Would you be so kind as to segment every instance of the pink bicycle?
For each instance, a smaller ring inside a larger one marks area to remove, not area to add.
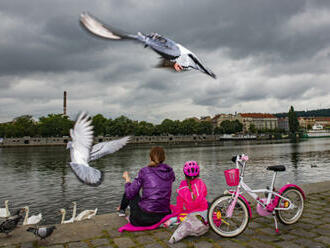
[[[282,224],[288,225],[296,223],[303,213],[305,195],[303,191],[299,186],[292,184],[286,184],[276,192],[274,186],[277,172],[285,171],[285,167],[282,165],[266,167],[274,172],[271,184],[269,188],[252,190],[244,181],[244,172],[249,156],[243,154],[233,157],[232,161],[236,164],[236,169],[225,170],[225,178],[228,186],[235,186],[237,189],[225,191],[224,194],[215,199],[211,204],[208,211],[208,219],[210,226],[214,232],[223,237],[235,237],[242,233],[246,228],[252,215],[250,204],[240,193],[241,188],[257,202],[256,210],[259,215],[264,216],[273,215],[276,233],[278,230],[277,217]],[[261,193],[264,197],[258,197]]]

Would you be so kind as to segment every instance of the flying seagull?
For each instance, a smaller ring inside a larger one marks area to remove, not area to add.
[[[93,34],[99,37],[112,40],[135,40],[143,43],[145,47],[149,47],[157,53],[162,56],[162,61],[159,65],[159,67],[166,67],[173,66],[176,71],[195,69],[207,74],[213,78],[216,78],[216,76],[211,70],[204,66],[196,55],[180,44],[177,43],[172,40],[160,35],[156,33],[142,34],[144,33],[139,32],[136,34],[130,34],[116,30],[102,23],[88,13],[83,12],[80,17],[80,22],[84,28]]]
[[[89,163],[90,153],[92,148],[93,140],[93,127],[91,124],[91,120],[89,116],[83,112],[78,116],[78,117],[73,129],[70,129],[70,135],[72,139],[71,150],[70,152],[71,158],[70,166],[73,171],[79,180],[84,183],[91,186],[97,186],[101,184],[103,180],[103,172],[94,168],[89,166],[88,161]]]
[[[36,236],[40,237],[40,239],[44,239],[50,236],[56,228],[55,226],[51,226],[49,227],[42,227],[36,228],[30,227],[25,231],[31,232]]]

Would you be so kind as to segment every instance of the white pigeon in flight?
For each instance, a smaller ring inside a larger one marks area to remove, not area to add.
[[[171,67],[173,66],[176,71],[187,70],[193,69],[198,70],[212,77],[212,78],[216,78],[216,76],[212,71],[202,64],[198,57],[193,53],[183,46],[177,43],[172,40],[160,35],[156,33],[142,34],[144,33],[139,32],[136,34],[130,34],[118,31],[103,24],[94,17],[89,14],[84,12],[80,17],[80,22],[84,28],[93,34],[99,37],[112,40],[122,40],[127,39],[139,41],[145,45],[145,47],[149,47],[157,53],[162,56],[162,60],[158,67]]]
[[[110,141],[101,142],[94,145],[93,146],[91,150],[90,155],[88,162],[96,160],[100,158],[109,154],[111,154],[119,150],[126,145],[130,138],[130,136],[127,136],[116,140]],[[67,149],[72,149],[72,143],[70,140],[67,144]]]
[[[88,115],[83,112],[78,117],[73,129],[70,129],[70,135],[73,141],[69,144],[71,159],[70,166],[74,173],[80,181],[88,185],[93,186],[97,186],[101,184],[103,180],[104,173],[103,172],[92,167],[90,167],[89,162],[116,151],[123,147],[129,139],[129,137],[125,137],[121,139],[109,142],[103,142],[96,145],[92,147],[93,143],[93,127],[91,124],[92,121]]]

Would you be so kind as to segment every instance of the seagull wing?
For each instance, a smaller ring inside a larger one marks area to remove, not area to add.
[[[127,144],[130,138],[131,137],[127,136],[125,137],[117,140],[106,142],[102,142],[95,145],[94,145],[90,154],[90,161],[92,161],[100,158],[106,155],[111,154],[117,151]]]
[[[177,44],[177,43],[172,40],[160,35],[156,33],[152,33],[144,36],[145,40],[145,45],[148,46],[164,58],[168,60],[173,60],[179,57],[181,54],[180,50]]]
[[[88,162],[93,141],[93,126],[91,126],[91,121],[88,115],[81,113],[78,117],[73,130],[70,130],[70,134],[72,139],[71,158],[70,166],[73,171],[79,180],[84,183],[91,186],[97,186],[101,184],[103,179],[103,172],[89,166]]]
[[[80,17],[80,22],[83,27],[90,32],[95,35],[102,38],[114,40],[129,39],[137,39],[138,35],[127,34],[123,32],[114,30],[114,29],[102,23],[94,17],[88,13],[84,12],[83,12]]]
[[[203,72],[207,74],[213,78],[216,79],[216,75],[209,69],[201,63],[201,62],[196,55],[195,55],[191,53],[187,55],[192,59],[192,60],[195,64],[194,68]]]

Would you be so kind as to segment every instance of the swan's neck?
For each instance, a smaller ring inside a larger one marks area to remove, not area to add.
[[[29,209],[30,208],[26,208],[26,212],[25,217],[23,223],[23,225],[26,225],[28,221]]]
[[[64,210],[62,213],[61,225],[62,224],[63,224],[65,220],[66,211]]]
[[[74,220],[76,216],[76,213],[77,207],[76,203],[72,204],[75,206],[73,206],[73,210],[72,219]]]
[[[7,216],[10,216],[10,214],[8,206],[8,201],[5,201],[5,205],[6,213]]]

